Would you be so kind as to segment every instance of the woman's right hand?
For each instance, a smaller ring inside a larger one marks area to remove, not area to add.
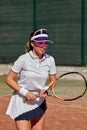
[[[32,101],[36,99],[35,93],[34,95],[32,92],[28,91],[26,95],[25,96],[27,100]]]

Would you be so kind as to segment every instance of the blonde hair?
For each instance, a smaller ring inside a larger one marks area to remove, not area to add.
[[[27,53],[31,50],[33,50],[33,47],[31,45],[31,41],[28,41],[26,44],[25,52]]]
[[[29,40],[26,44],[25,52],[27,53],[31,50],[33,50],[33,47],[31,45],[31,41],[32,43],[31,38],[34,34],[36,30],[34,31],[30,34],[30,36]]]

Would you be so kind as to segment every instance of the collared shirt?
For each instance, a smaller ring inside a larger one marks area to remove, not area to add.
[[[44,54],[43,58],[42,58],[40,62],[38,58],[38,57],[33,54],[31,50],[30,52],[23,55],[18,58],[16,62],[15,61],[13,68],[12,66],[12,71],[17,72],[15,73],[19,73],[20,77],[19,81],[18,82],[18,83],[21,87],[22,85],[29,90],[33,90],[42,89],[44,88],[48,77],[50,75],[56,74],[56,70],[54,58],[51,56],[47,54]]]

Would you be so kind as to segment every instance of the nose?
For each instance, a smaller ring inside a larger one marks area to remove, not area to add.
[[[45,49],[49,48],[48,47],[48,44],[43,44],[42,48]]]

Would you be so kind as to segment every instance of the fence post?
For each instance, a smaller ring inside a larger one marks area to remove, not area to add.
[[[81,64],[82,66],[85,65],[85,0],[80,0],[82,1],[81,4]]]
[[[37,26],[36,19],[36,12],[37,14],[36,9],[36,0],[33,0],[33,30],[35,30]]]

